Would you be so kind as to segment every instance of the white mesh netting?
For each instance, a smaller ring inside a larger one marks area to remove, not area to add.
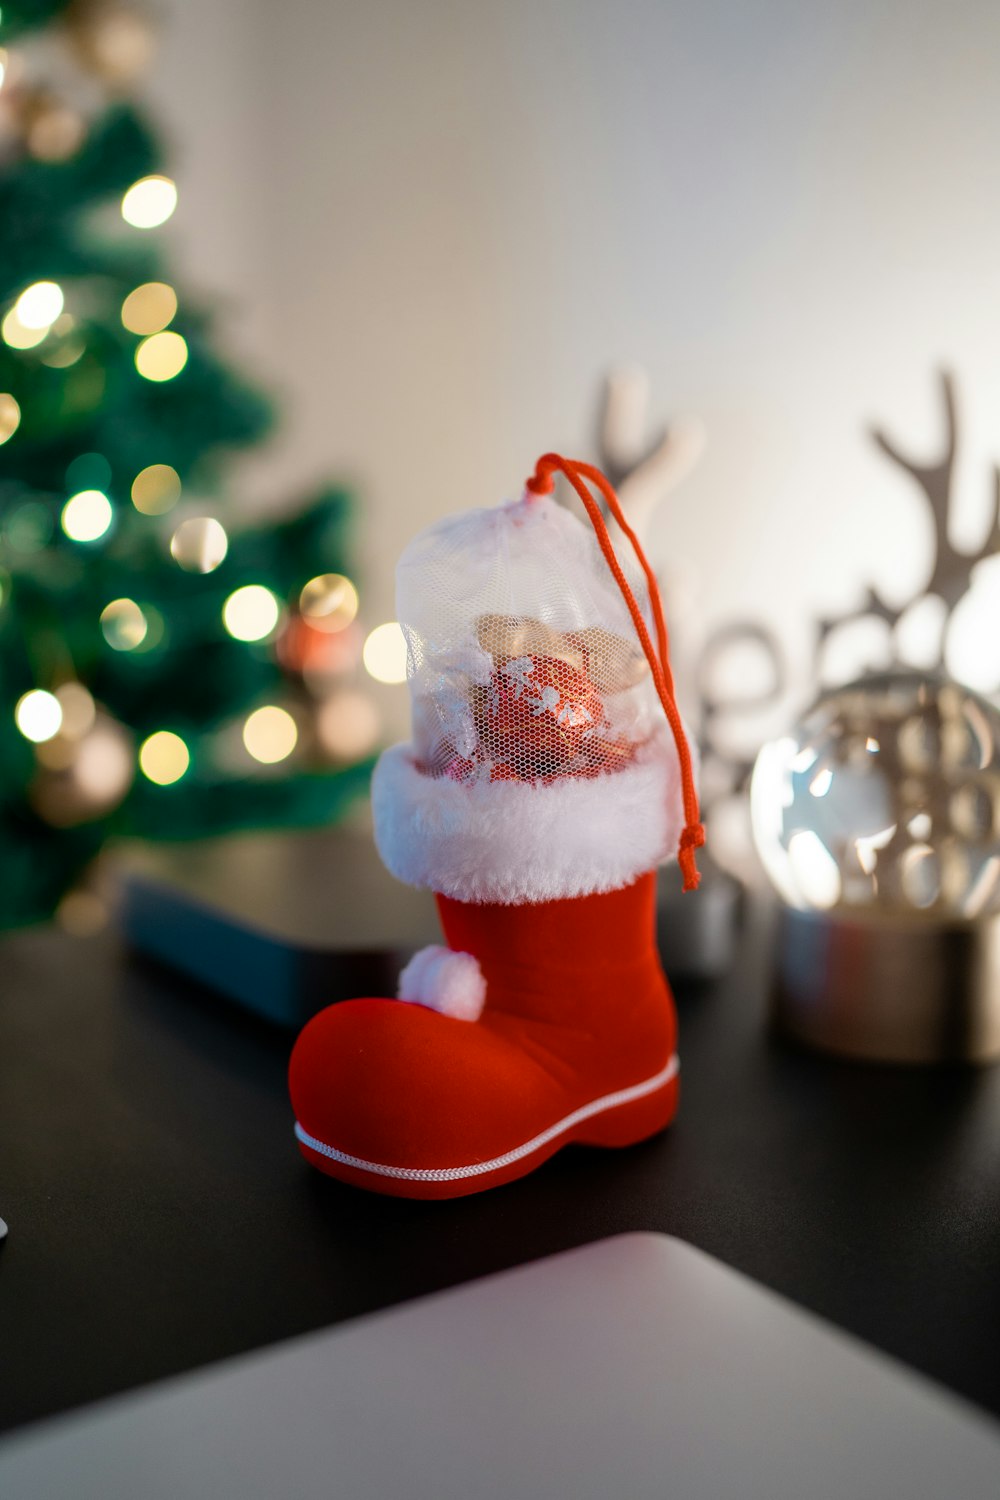
[[[463,782],[494,780],[547,781],[560,776],[590,777],[624,768],[662,720],[662,710],[628,610],[589,526],[548,497],[528,497],[521,501],[455,515],[421,533],[405,550],[397,569],[397,610],[407,642],[415,751],[425,772]],[[643,577],[616,548],[632,589],[649,624],[648,594]]]

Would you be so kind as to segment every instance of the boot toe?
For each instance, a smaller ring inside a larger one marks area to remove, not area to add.
[[[302,1132],[340,1157],[403,1170],[447,1169],[488,1161],[538,1132],[560,1111],[562,1089],[549,1073],[513,1041],[485,1024],[453,1019],[421,1006],[383,999],[360,999],[331,1006],[310,1021],[295,1045],[290,1064],[290,1088],[304,1154],[317,1165],[323,1156],[302,1139]]]

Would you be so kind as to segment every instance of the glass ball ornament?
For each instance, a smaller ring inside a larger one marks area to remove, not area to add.
[[[823,693],[792,730],[760,751],[751,784],[751,818],[756,846],[774,885],[784,899],[776,926],[772,997],[774,1022],[797,1041],[829,1051],[875,1061],[912,1064],[1000,1061],[1000,713],[985,697],[942,676],[901,670],[870,676]]]
[[[981,695],[948,679],[909,670],[865,677],[822,694],[789,733],[765,745],[758,756],[751,783],[751,816],[755,844],[769,877],[788,906],[798,911],[927,915],[942,919],[973,919],[1000,912],[1000,711]]]

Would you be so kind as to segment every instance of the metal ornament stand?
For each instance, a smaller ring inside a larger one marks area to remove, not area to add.
[[[782,907],[779,923],[773,1005],[774,1022],[783,1032],[808,1045],[855,1058],[903,1064],[984,1063],[1000,1060],[1000,916],[972,921],[913,913],[803,911]]]

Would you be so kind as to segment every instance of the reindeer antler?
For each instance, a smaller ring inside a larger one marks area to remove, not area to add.
[[[650,444],[646,438],[650,393],[649,378],[643,369],[633,366],[613,369],[606,378],[598,426],[599,464],[616,490],[632,527],[645,544],[651,519],[658,505],[695,466],[705,446],[705,425],[697,418],[682,418],[661,429]]]
[[[953,488],[958,439],[954,380],[948,371],[942,369],[939,373],[944,406],[946,431],[944,455],[936,464],[919,464],[907,458],[882,430],[873,428],[872,435],[884,453],[914,478],[929,502],[935,538],[935,553],[932,571],[924,592],[940,597],[946,604],[949,615],[969,586],[971,571],[976,564],[1000,550],[1000,470],[994,469],[993,514],[990,527],[979,550],[964,553],[955,547],[949,536],[949,519],[954,500]]]
[[[934,534],[934,556],[927,584],[898,605],[891,605],[876,588],[869,586],[865,598],[854,608],[834,616],[817,619],[815,663],[817,681],[823,679],[823,657],[828,640],[841,627],[859,619],[876,618],[888,626],[892,663],[900,662],[894,631],[908,609],[921,597],[936,596],[945,604],[945,618],[938,637],[937,665],[942,666],[948,626],[955,607],[970,588],[972,571],[979,562],[1000,553],[1000,468],[993,468],[992,518],[981,546],[971,551],[960,551],[949,536],[949,522],[954,501],[954,478],[959,439],[954,381],[950,373],[942,369],[939,373],[945,420],[944,452],[937,462],[919,463],[905,455],[881,428],[871,428],[871,434],[885,455],[914,479],[928,501]]]

